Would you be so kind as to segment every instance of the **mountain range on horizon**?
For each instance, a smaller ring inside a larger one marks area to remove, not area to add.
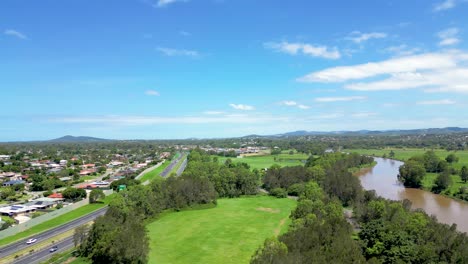
[[[428,134],[447,134],[468,132],[468,128],[452,127],[447,127],[443,128],[430,128],[420,129],[398,130],[399,129],[391,130],[377,130],[339,131],[311,131],[301,130],[288,132],[279,134],[267,135],[248,135],[239,138],[263,137],[266,138],[270,137],[273,138],[281,138],[290,137],[330,135],[351,136],[378,135],[396,136],[401,135]],[[112,141],[115,139],[108,139],[86,136],[77,136],[67,135],[65,136],[47,141],[47,142],[62,143],[88,143],[97,142]],[[196,140],[195,138],[191,138],[192,140]]]

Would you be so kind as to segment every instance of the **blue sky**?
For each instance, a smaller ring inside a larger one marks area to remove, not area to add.
[[[142,139],[204,137],[227,137],[251,134],[272,134],[298,130],[326,131],[372,129],[399,129],[456,126],[468,127],[468,48],[467,44],[468,0],[341,1],[193,0],[92,0],[70,1],[46,0],[3,0],[0,4],[0,94],[1,114],[0,141],[49,139],[69,134],[121,139]]]

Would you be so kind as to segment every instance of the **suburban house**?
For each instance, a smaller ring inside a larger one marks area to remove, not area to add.
[[[21,180],[11,180],[9,181],[5,182],[4,181],[3,186],[6,187],[12,186],[20,184],[25,184],[25,181]]]

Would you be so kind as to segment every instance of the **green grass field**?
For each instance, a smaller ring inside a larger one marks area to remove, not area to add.
[[[279,234],[286,231],[290,222],[289,215],[291,211],[295,206],[296,201],[289,199],[279,199],[267,196],[250,197],[229,199],[219,199],[217,207],[212,209],[185,211],[167,214],[147,226],[150,238],[150,254],[149,263],[202,263],[206,264],[231,263],[248,263],[257,248],[262,245],[265,239]]]
[[[409,148],[405,149],[395,148],[386,148],[384,149],[356,149],[344,150],[347,152],[356,152],[360,154],[370,155],[375,156],[381,157],[385,154],[389,156],[390,151],[393,150],[395,154],[394,158],[400,160],[404,161],[414,156],[423,155],[427,151],[432,149],[419,149]],[[434,149],[434,151],[439,158],[444,159],[448,154],[453,153],[459,158],[459,162],[453,163],[453,167],[459,171],[463,165],[468,166],[468,151],[450,151],[439,149]],[[459,175],[452,175],[452,185],[448,188],[452,194],[457,192],[463,186],[468,186],[468,184],[463,183]],[[434,184],[434,182],[437,177],[437,173],[427,173],[423,181],[423,188],[429,190],[431,189]]]
[[[105,206],[109,203],[112,198],[112,195],[106,197],[104,203],[90,204],[81,207],[70,212],[47,221],[32,227],[24,231],[0,240],[0,246],[3,246],[12,243],[16,241],[42,232],[66,223],[80,217],[90,213],[101,208]]]
[[[304,165],[303,161],[308,160],[309,156],[305,154],[295,153],[291,155],[287,153],[281,153],[283,154],[275,155],[251,156],[240,158],[231,158],[232,161],[236,163],[243,162],[249,164],[252,169],[256,168],[257,169],[261,169],[268,168],[275,164],[282,166],[282,167],[287,166],[297,166]],[[228,158],[224,157],[218,157],[220,162],[224,163]]]

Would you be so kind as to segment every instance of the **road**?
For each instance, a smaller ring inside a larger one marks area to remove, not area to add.
[[[186,156],[183,162],[179,168],[177,172],[177,176],[180,176],[184,171],[187,166],[188,162],[188,160]]]
[[[74,245],[73,237],[69,237],[53,245],[58,247],[57,251],[53,253],[50,253],[49,250],[52,246],[46,248],[42,250],[29,254],[24,257],[18,259],[13,262],[15,264],[34,264],[46,261],[47,260],[53,256],[54,254],[63,252],[75,246]]]
[[[0,259],[7,256],[14,254],[19,251],[29,247],[26,243],[27,240],[31,238],[35,238],[40,242],[54,237],[60,234],[73,229],[77,227],[85,224],[95,219],[99,216],[104,215],[107,210],[107,207],[104,207],[89,214],[52,229],[36,235],[31,237],[26,238],[14,243],[1,248],[0,249]]]
[[[181,154],[177,159],[173,160],[169,166],[165,168],[165,169],[161,174],[162,177],[166,178],[169,174],[180,161],[181,159],[186,157],[186,155],[185,154]]]

